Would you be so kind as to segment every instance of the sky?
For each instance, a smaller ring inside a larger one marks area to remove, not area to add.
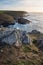
[[[18,10],[22,11],[35,12],[43,12],[43,0],[0,0],[0,10],[9,10],[18,11]]]

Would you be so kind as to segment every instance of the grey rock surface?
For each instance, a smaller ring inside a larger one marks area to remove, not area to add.
[[[13,44],[16,46],[21,46],[23,44],[30,44],[30,38],[28,37],[26,32],[25,31],[21,31],[16,29],[8,28],[0,28],[0,42],[12,45]]]
[[[28,24],[32,21],[30,21],[24,18],[18,18],[18,21],[17,22],[21,24]]]

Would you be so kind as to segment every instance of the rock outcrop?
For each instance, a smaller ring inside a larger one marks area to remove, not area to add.
[[[27,35],[27,34],[22,31],[16,29],[6,28],[0,28],[0,43],[1,41],[0,45],[1,43],[5,44],[4,43],[12,45],[13,44],[16,46],[21,46],[23,44],[30,44],[30,40]]]
[[[14,24],[15,22],[14,23],[14,18],[11,16],[7,14],[0,14],[0,25],[6,26],[10,24]]]
[[[1,41],[4,45],[4,43],[12,45],[10,44],[12,44],[16,42],[16,40],[15,31],[7,28],[4,28],[0,30],[0,43]]]
[[[33,30],[29,33],[32,34],[41,34],[40,31],[34,30]]]
[[[30,21],[24,18],[18,18],[18,21],[17,22],[21,24],[26,24],[30,23]]]

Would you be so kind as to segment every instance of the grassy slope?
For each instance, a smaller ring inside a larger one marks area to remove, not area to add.
[[[0,13],[4,13],[12,16],[16,19],[17,17],[21,16],[21,17],[25,15],[27,12],[23,11],[0,11]]]
[[[0,24],[6,25],[4,24],[9,23],[11,23],[9,24],[14,23],[15,18],[17,20],[18,17],[22,17],[26,15],[25,14],[28,12],[20,11],[0,11]],[[6,22],[5,23],[5,21],[6,21]]]
[[[31,45],[22,45],[22,47],[20,48],[16,48],[16,47],[12,45],[13,46],[6,45],[2,48],[1,46],[0,48],[0,65],[37,65],[35,64],[39,65],[43,65],[43,54],[41,52],[40,53],[38,49],[35,45],[29,46]],[[2,53],[1,51],[2,49],[3,51]]]

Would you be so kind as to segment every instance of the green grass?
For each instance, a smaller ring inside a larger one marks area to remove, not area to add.
[[[28,52],[32,50],[28,47],[26,46],[28,45],[23,45],[22,48],[24,52]]]
[[[5,13],[2,11],[0,11],[0,14]]]
[[[24,11],[1,11],[0,9],[0,13],[2,13],[10,15],[14,17],[14,19],[18,19],[16,18],[21,17],[26,16],[24,15],[28,13]]]
[[[12,64],[14,65],[34,65],[34,63],[29,61],[20,61],[17,63]]]

